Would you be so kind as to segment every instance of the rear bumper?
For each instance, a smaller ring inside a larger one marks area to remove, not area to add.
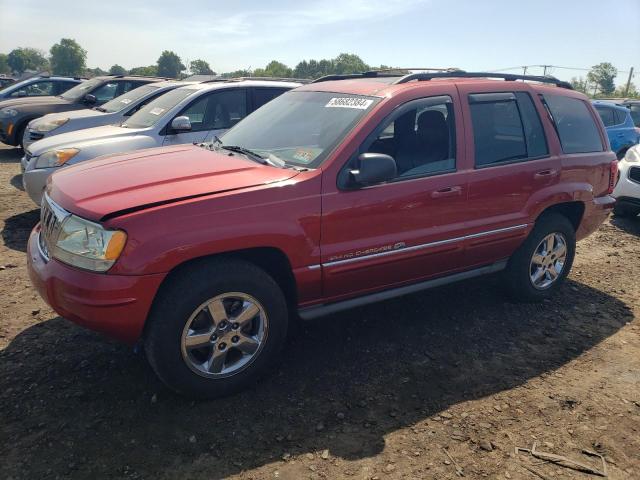
[[[605,221],[612,211],[616,202],[614,197],[608,195],[594,198],[590,203],[585,205],[585,211],[581,222],[576,234],[577,240],[581,240],[597,230],[604,221]]]
[[[31,233],[28,244],[27,257],[29,275],[34,286],[45,301],[61,316],[86,328],[100,332],[124,342],[133,344],[140,338],[147,316],[156,293],[166,274],[157,274],[137,276],[121,276],[88,272],[68,266],[54,259],[46,261],[40,253],[38,246],[39,224]]]

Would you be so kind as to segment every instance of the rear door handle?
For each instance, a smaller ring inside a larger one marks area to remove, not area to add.
[[[446,197],[457,196],[461,195],[462,191],[461,186],[451,186],[434,191],[430,194],[432,198],[439,198]]]
[[[557,170],[553,169],[546,169],[548,170],[543,170],[538,172],[534,174],[534,178],[537,179],[547,178],[555,176],[557,174]]]

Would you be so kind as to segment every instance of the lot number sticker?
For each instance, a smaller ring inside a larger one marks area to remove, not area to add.
[[[325,108],[346,108],[359,109],[366,110],[374,101],[370,99],[357,98],[349,97],[333,97],[325,106]]]

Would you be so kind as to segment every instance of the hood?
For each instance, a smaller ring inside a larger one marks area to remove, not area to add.
[[[50,197],[68,211],[91,220],[97,220],[140,209],[183,199],[241,189],[287,180],[298,174],[296,170],[284,169],[259,164],[239,155],[229,156],[192,145],[181,145],[172,147],[163,147],[116,155],[82,163],[75,166],[62,168],[49,178],[47,190]]]
[[[138,133],[148,129],[140,129],[124,128],[112,125],[102,126],[78,130],[47,137],[29,146],[28,151],[33,156],[38,156],[45,152],[53,149],[66,148],[79,148],[80,150],[105,144],[126,141],[127,138],[132,138]]]
[[[64,112],[47,114],[41,117],[35,119],[30,122],[31,125],[37,125],[37,124],[60,119],[81,119],[97,117],[101,117],[108,114],[106,113],[91,109],[79,109],[81,110],[76,110]]]
[[[44,105],[75,105],[71,102],[56,96],[42,96],[40,97],[26,97],[11,99],[0,99],[0,109],[7,107],[18,108],[23,106],[28,107]]]

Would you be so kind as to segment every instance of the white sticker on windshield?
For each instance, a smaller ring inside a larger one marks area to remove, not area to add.
[[[357,98],[351,97],[333,97],[325,106],[325,108],[335,107],[336,108],[349,108],[366,110],[374,101],[370,99]]]
[[[163,108],[157,107],[150,110],[149,114],[156,115],[156,116],[161,114],[166,110]]]
[[[132,100],[128,98],[125,98],[121,100],[121,103],[126,104],[124,105],[131,103]]]

